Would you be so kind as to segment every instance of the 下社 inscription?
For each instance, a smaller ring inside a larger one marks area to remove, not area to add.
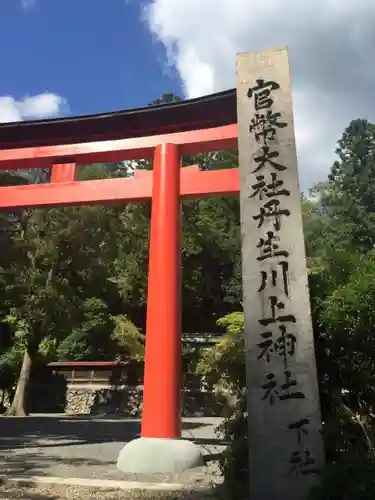
[[[275,498],[279,500],[303,500],[316,482],[324,461],[319,403],[302,226],[288,59],[286,49],[257,53],[240,54],[237,59],[237,88],[241,193],[241,215],[244,307],[247,374],[250,459],[250,491],[252,500]]]

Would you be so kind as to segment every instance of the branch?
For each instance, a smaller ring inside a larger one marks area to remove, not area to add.
[[[53,276],[53,275],[55,268],[55,262],[53,262],[48,272],[45,285],[45,289],[46,289],[50,286]]]
[[[373,445],[372,441],[367,431],[365,422],[362,420],[360,415],[356,413],[348,406],[341,399],[341,406],[349,417],[349,421],[359,426],[365,438],[365,440],[367,444],[368,449],[374,460],[375,458],[375,449]]]

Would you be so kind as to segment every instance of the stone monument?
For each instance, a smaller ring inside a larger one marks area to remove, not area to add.
[[[318,481],[324,459],[319,398],[305,256],[291,94],[291,84],[287,48],[244,54],[237,55],[237,103],[239,151],[243,281],[243,301],[244,305],[250,464],[250,500],[305,500],[311,487]]]

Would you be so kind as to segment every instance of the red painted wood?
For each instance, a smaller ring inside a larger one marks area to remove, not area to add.
[[[206,196],[218,196],[238,194],[240,189],[239,172],[239,168],[235,168],[231,169],[226,169],[211,171],[200,171],[186,175],[182,175],[181,180],[181,194],[182,198],[192,198]]]
[[[145,353],[144,384],[141,437],[166,438],[179,438],[181,433],[180,399],[181,371],[181,351],[180,248],[180,157],[178,145],[164,144],[156,148],[154,162],[154,180],[153,185],[150,242]]]
[[[106,205],[131,201],[140,202],[151,198],[152,182],[153,175],[151,171],[144,174],[143,172],[133,178],[51,183],[52,184],[0,187],[0,209],[35,207],[44,207],[74,205]],[[203,195],[211,196],[218,195],[231,195],[239,192],[239,174],[238,169],[234,169],[211,171],[199,171],[188,168],[180,169],[181,177],[181,189],[180,193],[182,198],[190,198]]]
[[[51,169],[51,175],[50,182],[53,183],[67,182],[75,180],[76,172],[76,167],[75,163],[68,163],[66,164],[54,164]]]
[[[237,148],[237,124],[214,128],[190,131],[185,132],[134,138],[67,145],[47,146],[4,150],[0,151],[0,170],[23,168],[39,168],[44,160],[50,160],[58,163],[64,160],[82,164],[88,164],[98,162],[111,162],[147,158],[152,158],[155,149],[159,144],[168,143],[176,144],[180,146],[181,155],[192,155],[204,152]]]

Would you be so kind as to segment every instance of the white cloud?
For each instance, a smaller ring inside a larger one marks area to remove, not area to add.
[[[21,100],[17,100],[11,96],[0,96],[0,122],[15,122],[27,119],[47,119],[57,116],[67,109],[67,101],[62,97],[55,94],[47,92],[33,96],[27,96]]]
[[[351,119],[362,117],[375,121],[375,0],[152,0],[147,3],[144,13],[150,30],[165,47],[169,63],[175,66],[182,80],[187,97],[194,97],[234,87],[235,83],[235,54],[241,52],[288,45],[292,68],[297,145],[299,153],[302,186],[305,188],[313,182],[324,178],[332,162],[337,140]]]

